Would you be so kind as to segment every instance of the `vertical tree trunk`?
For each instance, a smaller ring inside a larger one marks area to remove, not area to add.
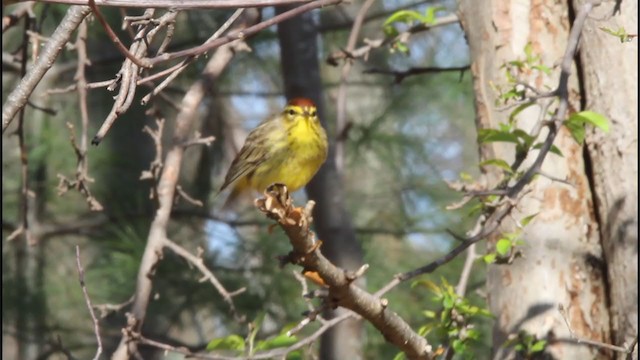
[[[636,1],[624,1],[620,3],[604,3],[593,11],[592,20],[586,23],[580,53],[586,103],[586,108],[605,115],[611,123],[611,131],[606,133],[588,128],[587,139],[588,156],[590,160],[592,183],[608,274],[612,338],[614,344],[622,346],[629,344],[638,333],[638,288],[637,284],[638,260],[637,219],[638,185],[637,149],[638,121],[638,41],[622,43],[615,37],[601,30],[601,26],[616,31],[623,27],[628,33],[637,34],[638,7]],[[576,7],[582,4],[584,0],[575,0]]]
[[[493,340],[495,358],[516,358],[513,348],[501,347],[506,340],[522,331],[549,340],[545,352],[557,359],[591,359],[599,357],[598,349],[575,343],[558,307],[566,308],[567,320],[572,331],[581,337],[604,342],[609,342],[609,329],[605,285],[601,268],[602,254],[588,179],[585,173],[582,147],[576,144],[566,129],[561,129],[555,143],[563,153],[563,157],[551,154],[545,160],[541,171],[560,179],[566,179],[570,185],[541,176],[537,177],[531,185],[531,190],[520,202],[513,218],[517,219],[534,214],[539,214],[522,232],[520,238],[526,243],[519,248],[524,256],[516,259],[510,264],[488,266],[487,285],[489,306],[496,318]],[[478,128],[497,128],[499,124],[508,122],[511,110],[498,110],[496,89],[507,85],[505,70],[502,66],[510,61],[525,58],[524,47],[530,43],[533,55],[541,57],[541,63],[550,66],[558,63],[564,53],[570,28],[567,3],[548,0],[525,2],[504,0],[489,2],[462,0],[460,4],[461,19],[470,47],[475,90]],[[481,160],[499,158],[511,162],[514,158],[514,147],[505,143],[494,143],[480,147]],[[521,80],[540,89],[557,87],[559,70],[553,68],[551,76],[534,70]],[[531,106],[517,116],[517,127],[529,132],[540,119],[541,106]],[[570,80],[571,103],[575,107],[578,91],[575,72]],[[502,234],[517,231],[515,223],[510,219],[503,224],[500,230]],[[500,174],[485,168],[490,183],[495,183]],[[523,166],[530,165],[534,157],[530,155]]]
[[[356,240],[351,221],[344,207],[341,181],[337,173],[333,154],[334,148],[332,138],[327,161],[307,188],[308,196],[316,201],[314,216],[316,228],[319,238],[323,240],[322,252],[332,261],[340,267],[351,270],[357,269],[362,263],[362,249]],[[297,97],[308,97],[316,103],[325,128],[327,123],[326,113],[323,105],[317,45],[317,34],[312,14],[307,13],[278,25],[278,32],[281,48],[281,58],[286,94],[288,98]],[[321,342],[320,359],[362,359],[362,342],[363,328],[360,320],[348,320],[337,325],[323,335]],[[278,11],[282,12],[286,9],[281,7]]]

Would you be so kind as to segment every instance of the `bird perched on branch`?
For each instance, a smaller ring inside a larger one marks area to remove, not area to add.
[[[226,202],[228,204],[232,202],[241,194],[250,189],[262,192],[270,185],[274,183],[285,184],[291,193],[306,185],[312,178],[326,159],[328,150],[328,145],[326,133],[319,121],[316,106],[311,100],[304,98],[294,98],[288,102],[282,112],[267,119],[250,132],[242,148],[231,164],[219,192],[233,184],[232,190]]]

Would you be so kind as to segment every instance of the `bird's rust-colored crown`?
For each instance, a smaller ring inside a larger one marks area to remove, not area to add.
[[[290,105],[302,107],[315,107],[315,105],[310,99],[306,98],[294,98],[290,100],[289,99],[288,105]]]

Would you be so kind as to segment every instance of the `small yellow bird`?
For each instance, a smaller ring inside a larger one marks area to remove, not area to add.
[[[296,98],[289,101],[282,112],[264,121],[256,128],[250,132],[242,148],[231,164],[219,193],[232,184],[233,189],[226,203],[231,203],[240,194],[249,189],[253,189],[261,192],[274,183],[280,183],[286,185],[290,192],[298,190],[309,182],[327,158],[328,146],[326,133],[319,121],[315,104],[311,100],[304,98]]]

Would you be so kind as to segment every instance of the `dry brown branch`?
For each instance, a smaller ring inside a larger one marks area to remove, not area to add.
[[[21,177],[20,196],[20,209],[19,213],[21,224],[7,237],[7,241],[11,241],[24,233],[26,239],[29,244],[33,244],[35,242],[29,227],[29,198],[30,193],[29,189],[28,156],[28,150],[26,146],[24,130],[24,107],[21,107],[18,117],[19,117],[16,133],[18,139],[20,158],[20,173]],[[21,50],[22,55],[20,67],[20,75],[24,78],[27,69],[28,39],[27,31],[29,30],[31,22],[29,17],[25,17],[23,39]]]
[[[347,87],[348,76],[353,65],[352,61],[345,61],[341,70],[340,83],[337,96],[336,115],[336,133],[342,135],[337,138],[335,146],[335,162],[338,173],[342,172],[344,165],[344,149],[346,137],[346,130],[348,126],[346,119]],[[366,0],[361,7],[358,12],[353,23],[349,36],[345,52],[351,53],[355,48],[365,16],[369,9],[373,4],[375,0]]]
[[[566,325],[572,338],[576,343],[580,344],[584,344],[598,348],[611,350],[627,354],[632,354],[637,344],[637,334],[634,341],[624,347],[606,343],[600,341],[592,340],[580,337],[575,333],[570,325],[570,320],[569,322],[568,316],[562,304],[559,303],[558,310]]]
[[[171,53],[166,53],[147,60],[153,65],[163,62],[179,58],[198,55],[205,53],[222,45],[238,40],[242,40],[272,26],[306,12],[319,8],[339,4],[345,0],[317,0],[300,6],[273,17],[264,21],[237,31],[232,31],[228,34],[213,41],[207,42],[199,46],[184,50]]]
[[[120,80],[107,87],[111,90],[119,83],[120,87],[118,94],[115,99],[113,107],[95,136],[91,142],[94,145],[98,145],[104,137],[118,117],[128,110],[134,99],[141,68],[127,57],[115,78]],[[142,58],[146,56],[148,50],[148,46],[159,32],[170,24],[174,22],[177,15],[177,11],[168,11],[157,19],[148,20],[143,26],[141,24],[129,51],[135,58]],[[146,9],[144,16],[151,18],[154,13],[154,9]]]
[[[81,119],[81,132],[79,145],[76,140],[76,136],[73,125],[67,121],[67,126],[70,133],[70,143],[74,149],[77,160],[75,176],[75,180],[72,181],[59,174],[60,182],[58,186],[58,195],[62,195],[72,188],[78,190],[84,197],[89,206],[92,211],[102,211],[103,207],[97,199],[92,194],[89,188],[89,184],[94,180],[89,176],[88,171],[89,170],[87,153],[88,141],[89,115],[87,101],[87,83],[85,73],[85,67],[90,64],[87,55],[86,43],[87,35],[87,25],[84,21],[80,24],[74,48],[77,50],[78,58],[77,70],[75,76],[79,100],[79,104]]]
[[[152,97],[158,94],[165,88],[183,71],[193,62],[199,57],[197,55],[185,58],[182,62],[172,67],[173,71],[169,72],[169,76],[166,78],[141,100],[141,104],[144,105],[148,103]],[[244,10],[242,8],[235,11],[227,21],[206,41],[209,42],[219,38],[240,16]],[[141,83],[144,79],[138,83]]]
[[[139,333],[145,318],[152,288],[152,279],[149,275],[162,252],[163,247],[167,245],[167,227],[172,209],[185,148],[184,143],[189,140],[192,125],[196,119],[198,107],[208,90],[214,86],[214,82],[219,76],[234,55],[238,42],[217,49],[207,64],[200,79],[192,85],[183,98],[180,112],[177,116],[171,146],[164,159],[162,170],[157,186],[157,190],[159,206],[154,219],[151,225],[144,253],[139,268],[134,302],[131,311],[131,325],[127,328],[119,345],[113,356],[114,360],[127,359],[136,352],[136,342],[130,339],[131,333]],[[249,17],[238,26],[248,26],[253,22],[257,21],[257,11],[251,11]]]
[[[361,316],[373,325],[384,335],[385,339],[399,348],[411,359],[428,359],[432,358],[431,348],[425,338],[414,332],[408,324],[394,312],[387,307],[388,303],[356,286],[353,282],[355,276],[351,276],[343,270],[338,268],[325,258],[319,250],[319,244],[310,228],[312,220],[311,211],[314,203],[310,201],[304,209],[294,207],[287,190],[283,185],[274,184],[265,191],[265,197],[257,200],[255,205],[270,218],[276,220],[288,237],[293,248],[287,257],[289,261],[302,267],[304,271],[316,271],[328,288],[330,304],[335,307],[340,306],[350,310]]]
[[[208,268],[204,263],[202,257],[194,255],[185,249],[169,239],[165,239],[163,245],[171,249],[175,253],[186,260],[197,268],[204,276],[200,281],[203,282],[208,280],[220,294],[228,305],[234,318],[240,322],[244,322],[244,318],[240,315],[238,313],[233,302],[233,296],[238,295],[246,291],[245,286],[232,292],[227,291],[222,284]]]
[[[89,310],[94,327],[94,332],[96,337],[97,343],[97,348],[94,360],[98,360],[102,352],[102,344],[98,319],[96,317],[93,308],[86,286],[84,279],[84,271],[81,264],[80,255],[80,250],[78,245],[76,245],[76,262],[78,273],[80,285],[82,289],[84,297],[87,307]]]
[[[101,304],[92,306],[100,312],[100,319],[103,319],[112,313],[118,312],[133,303],[134,297],[132,296],[126,301],[122,303],[118,304]]]
[[[128,59],[139,67],[147,67],[151,66],[139,59],[126,48],[112,29],[108,23],[104,18],[98,7],[96,5],[94,0],[89,0],[89,5],[91,8],[94,15],[98,20],[101,24],[105,30],[108,36],[113,42],[117,49]]]
[[[31,1],[27,1],[18,5],[14,8],[12,13],[2,16],[2,34],[11,27],[18,23],[18,22],[22,17],[27,16],[33,12],[33,6],[35,2]]]
[[[73,32],[90,12],[90,8],[82,6],[72,6],[67,12],[65,16],[48,41],[42,50],[34,65],[29,70],[9,95],[3,106],[2,113],[2,128],[3,134],[16,115],[26,104],[31,94],[44,75],[51,67],[60,52],[69,41]]]
[[[394,37],[389,37],[374,39],[364,39],[365,45],[358,48],[350,52],[343,50],[337,51],[332,53],[327,57],[326,62],[330,65],[337,66],[340,60],[345,60],[349,59],[362,58],[366,59],[372,50],[396,42],[394,41],[406,40],[410,35],[429,30],[435,27],[443,26],[458,23],[460,19],[454,14],[453,14],[435,19],[435,23],[427,25],[428,24],[419,24]]]
[[[186,9],[211,9],[234,8],[245,8],[275,6],[310,2],[310,0],[218,0],[214,1],[208,0],[94,0],[96,5],[127,8],[163,8]],[[70,4],[77,5],[88,5],[90,0],[39,0],[39,2],[48,3]]]
[[[380,69],[367,69],[362,73],[369,74],[379,74],[390,75],[394,77],[394,82],[397,84],[401,83],[406,77],[417,75],[426,74],[440,73],[447,72],[460,72],[461,78],[463,74],[470,69],[470,64],[465,66],[445,68],[437,67],[413,67],[409,69],[403,71]]]

